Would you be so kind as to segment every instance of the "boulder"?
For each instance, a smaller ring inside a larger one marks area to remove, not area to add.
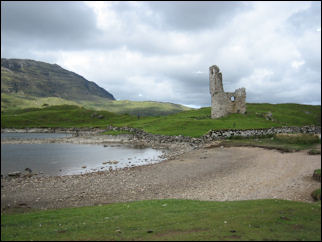
[[[265,119],[268,120],[273,120],[272,115],[272,113],[270,111],[264,115]]]
[[[8,173],[8,176],[11,177],[16,177],[14,178],[19,177],[21,176],[21,172],[18,171],[14,172]]]
[[[26,171],[30,173],[32,173],[32,170],[29,168],[25,168],[25,172]]]

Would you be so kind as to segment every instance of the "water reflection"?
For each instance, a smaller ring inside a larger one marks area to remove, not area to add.
[[[150,148],[136,148],[129,146],[120,145],[108,146],[88,144],[78,144],[54,143],[48,144],[1,144],[1,174],[7,174],[16,171],[22,171],[29,167],[34,172],[42,172],[46,175],[64,175],[79,174],[89,172],[143,165],[155,163],[162,161],[162,151]]]
[[[41,139],[56,138],[60,138],[71,137],[72,135],[73,134],[63,133],[28,133],[20,132],[22,133],[16,132],[9,132],[7,133],[1,133],[1,140],[20,139]]]

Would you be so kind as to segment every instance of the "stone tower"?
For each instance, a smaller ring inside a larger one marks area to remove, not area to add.
[[[209,76],[211,100],[211,117],[213,119],[222,117],[231,113],[240,113],[244,114],[246,111],[246,92],[245,88],[240,88],[235,90],[235,92],[224,92],[222,80],[222,74],[217,66],[214,65],[209,67]]]

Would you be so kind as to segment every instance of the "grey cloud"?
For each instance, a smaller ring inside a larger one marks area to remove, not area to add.
[[[151,2],[148,2],[149,7],[154,11],[157,16],[159,16],[159,22],[155,24],[162,28],[178,29],[187,31],[191,30],[193,31],[211,28],[218,25],[228,23],[237,11],[238,10],[246,9],[243,3],[241,2],[218,1],[214,2],[208,1],[180,1],[162,2],[155,1]]]
[[[96,28],[96,17],[92,10],[80,2],[48,1],[26,2],[2,1],[1,6],[1,31],[3,38],[2,42],[6,45],[14,45],[18,48],[36,48],[41,49],[48,48],[65,49],[70,48],[74,49],[86,46],[90,46],[93,36],[97,36],[99,32]]]

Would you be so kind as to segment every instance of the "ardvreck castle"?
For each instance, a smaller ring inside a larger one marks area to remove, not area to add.
[[[235,92],[224,92],[222,80],[222,74],[217,66],[213,65],[214,66],[209,67],[209,80],[210,84],[211,104],[211,118],[216,119],[214,118],[219,118],[231,113],[240,113],[244,114],[246,111],[246,92],[245,88],[240,88],[235,90]]]

